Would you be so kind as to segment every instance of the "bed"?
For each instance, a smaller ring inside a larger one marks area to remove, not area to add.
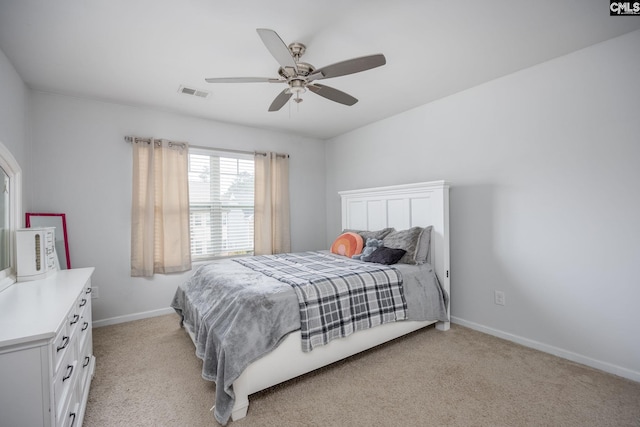
[[[432,324],[442,331],[449,330],[450,287],[449,282],[448,185],[445,180],[340,192],[343,230],[381,230],[389,228],[400,230],[431,227],[426,264],[382,266],[378,264],[360,262],[361,266],[351,267],[357,262],[325,251],[297,254],[282,254],[277,262],[289,262],[309,258],[316,263],[336,263],[342,268],[370,268],[387,276],[390,270],[397,272],[406,301],[395,305],[397,321],[386,321],[374,327],[350,332],[345,336],[302,349],[308,339],[305,328],[299,328],[302,316],[294,288],[279,276],[279,263],[270,271],[263,265],[251,265],[250,259],[215,261],[197,269],[190,280],[178,288],[171,306],[181,315],[183,325],[196,346],[196,353],[203,361],[203,378],[216,382],[216,402],[213,409],[216,420],[225,426],[230,417],[234,421],[246,417],[249,404],[249,395]],[[212,326],[221,319],[229,325],[235,322],[245,328],[238,332],[230,326],[216,329]],[[232,280],[249,285],[221,290],[218,286]],[[236,302],[243,299],[251,306],[240,307]],[[273,262],[272,257],[263,262]]]

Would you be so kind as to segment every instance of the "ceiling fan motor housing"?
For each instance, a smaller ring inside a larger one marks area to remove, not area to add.
[[[298,95],[307,91],[306,90],[307,81],[306,77],[315,71],[315,67],[310,64],[301,62],[296,62],[297,70],[287,67],[280,67],[278,71],[280,76],[286,79],[289,86],[289,93]],[[297,95],[296,100],[300,98]]]
[[[315,67],[310,64],[302,62],[296,62],[297,70],[297,74],[294,69],[289,67],[280,67],[278,70],[278,74],[285,79],[292,79],[298,77],[306,77],[315,71]]]

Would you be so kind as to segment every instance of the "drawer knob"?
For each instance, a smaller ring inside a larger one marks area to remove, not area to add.
[[[89,356],[86,356],[85,359],[85,361],[82,366],[84,368],[88,366],[90,362],[90,360],[91,360]]]
[[[76,414],[77,413],[73,412],[69,414],[69,418],[71,418],[71,422],[69,426],[72,427],[74,426],[76,418]]]
[[[67,368],[67,375],[65,375],[62,379],[63,382],[67,380],[71,377],[74,367],[73,365],[68,365]]]
[[[82,307],[86,305],[87,301],[85,298],[83,298],[79,306],[80,307]]]
[[[63,336],[62,340],[63,344],[60,346],[56,348],[56,352],[58,352],[62,350],[67,347],[67,346],[69,342],[69,337],[67,336]]]
[[[75,314],[74,313],[73,319],[70,323],[70,325],[73,325],[78,322],[79,318],[79,315]]]
[[[88,322],[84,322],[83,327],[82,326],[81,331],[85,331],[88,327],[89,326]]]

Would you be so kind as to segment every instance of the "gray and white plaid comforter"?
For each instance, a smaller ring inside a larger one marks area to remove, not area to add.
[[[234,259],[240,264],[291,285],[297,294],[300,310],[302,345],[302,350],[307,352],[320,345],[324,345],[335,338],[345,337],[357,331],[407,318],[407,307],[403,292],[401,273],[395,269],[381,264],[365,263],[334,255],[316,252],[303,252]]]

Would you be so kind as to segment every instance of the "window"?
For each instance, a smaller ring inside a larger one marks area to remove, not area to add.
[[[0,269],[3,272],[11,267],[11,244],[9,238],[11,233],[6,231],[11,229],[10,221],[10,179],[2,167],[0,167],[0,189],[3,193],[0,193]]]
[[[237,255],[253,254],[254,246],[254,155],[223,152],[191,148],[189,156],[189,191],[191,254],[193,260],[198,260]]]
[[[2,142],[0,142],[0,180],[2,184],[2,193],[0,197],[2,201],[0,209],[1,224],[0,235],[0,291],[12,285],[15,281],[16,272],[15,269],[15,230],[19,227],[22,213],[22,186],[21,182],[22,178],[22,172],[20,167],[14,157]]]

